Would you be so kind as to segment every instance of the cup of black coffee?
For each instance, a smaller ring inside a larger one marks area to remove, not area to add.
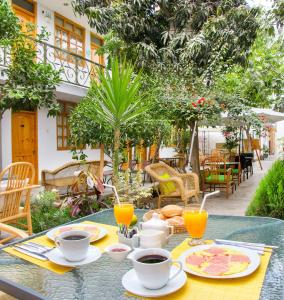
[[[79,230],[73,230],[61,233],[57,238],[56,236],[55,242],[57,246],[66,260],[70,261],[74,261],[74,262],[83,260],[86,258],[90,243],[90,235],[88,232]]]
[[[135,271],[139,280],[144,287],[150,289],[159,289],[163,287],[171,280],[177,276],[182,270],[182,264],[178,261],[172,261],[170,256],[170,252],[164,249],[158,248],[149,248],[135,251],[128,256],[132,260]],[[178,264],[179,268],[175,273],[170,276],[171,267],[173,263]]]

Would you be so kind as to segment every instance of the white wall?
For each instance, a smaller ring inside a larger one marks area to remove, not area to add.
[[[12,163],[12,140],[11,121],[11,111],[6,111],[3,116],[3,118],[1,122],[1,126],[2,132],[1,131],[2,145],[2,167],[4,168],[10,164]]]
[[[49,36],[47,42],[48,43],[52,45],[54,45],[54,12],[43,5],[39,3],[38,2],[37,9],[37,32],[40,33],[42,29],[43,26],[49,34]]]
[[[214,149],[216,149],[216,143],[225,143],[225,139],[221,131],[221,127],[214,128],[210,127],[209,128],[203,127],[204,128],[199,128],[199,150],[203,152],[205,148],[205,154],[207,155],[212,153],[210,152]]]
[[[68,162],[72,161],[72,156],[70,151],[66,150],[58,151],[57,148],[56,123],[56,118],[51,117],[47,117],[47,110],[40,110],[38,113],[38,153],[39,173],[43,169],[48,169],[52,170]],[[98,160],[100,157],[100,149],[87,149],[83,152],[88,155],[87,160]]]
[[[276,142],[277,156],[283,159],[284,159],[284,155],[283,146],[279,140],[280,138],[284,138],[284,121],[281,121],[276,123]]]

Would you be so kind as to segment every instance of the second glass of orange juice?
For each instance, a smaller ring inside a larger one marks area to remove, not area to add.
[[[130,225],[133,217],[134,212],[134,208],[133,204],[129,203],[123,203],[119,204],[115,204],[114,207],[114,214],[116,221],[118,225],[125,225],[127,228]]]
[[[183,215],[185,226],[191,238],[190,242],[188,243],[191,245],[197,245],[202,243],[202,238],[204,233],[206,229],[208,214],[204,209],[200,213],[198,209],[185,209],[183,213]]]

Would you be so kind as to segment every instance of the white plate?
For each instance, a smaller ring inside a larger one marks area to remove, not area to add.
[[[91,234],[91,242],[92,242],[96,241],[104,237],[108,233],[106,229],[102,227],[95,225],[91,224],[75,223],[74,224],[64,225],[66,226],[61,226],[54,228],[46,233],[46,236],[53,241],[54,241],[56,235],[58,235],[58,230],[62,230],[63,229],[64,231],[71,230],[78,230],[89,231]],[[92,238],[92,227],[93,229],[97,229],[100,231],[99,232],[98,236],[93,236]]]
[[[134,269],[132,269],[126,273],[123,277],[122,280],[122,284],[125,289],[129,292],[135,295],[143,297],[155,298],[165,296],[175,292],[181,288],[183,287],[187,280],[187,276],[186,275],[183,271],[176,277],[170,281],[167,285],[160,289],[154,290],[148,289],[142,286],[142,285],[138,279],[138,278]],[[176,272],[178,268],[176,266],[172,266],[171,269],[171,273]]]
[[[245,248],[234,246],[210,244],[212,245],[202,245],[193,247],[186,251],[182,253],[182,254],[179,258],[183,266],[183,270],[191,274],[198,276],[207,278],[222,279],[237,278],[247,276],[254,272],[258,267],[260,263],[260,258],[256,251],[255,251]],[[220,276],[215,276],[207,274],[202,274],[194,271],[189,268],[188,267],[186,263],[186,257],[192,253],[195,252],[208,249],[212,247],[214,247],[225,248],[235,250],[241,252],[249,257],[250,261],[250,263],[247,268],[243,271],[238,273],[228,275]]]
[[[87,256],[84,260],[77,262],[72,262],[65,259],[62,254],[60,250],[57,248],[45,254],[51,262],[52,262],[59,265],[70,267],[76,267],[91,263],[99,259],[101,255],[101,253],[99,249],[97,247],[93,246],[90,245],[89,248],[87,255]]]

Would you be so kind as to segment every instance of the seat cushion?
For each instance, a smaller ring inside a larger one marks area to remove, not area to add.
[[[218,174],[214,175],[215,174],[211,175],[210,175],[206,177],[205,182],[209,183],[212,182],[225,183],[227,181],[227,177],[229,176],[225,175],[216,175]],[[230,180],[232,180],[232,176],[230,176]]]
[[[170,182],[162,182],[161,181],[160,186],[162,193],[166,194],[170,194],[176,191],[176,187],[173,181],[168,181]],[[166,172],[164,173],[163,174],[159,176],[162,179],[169,179],[172,177]]]
[[[232,169],[232,173],[235,174],[239,174],[239,169]]]

